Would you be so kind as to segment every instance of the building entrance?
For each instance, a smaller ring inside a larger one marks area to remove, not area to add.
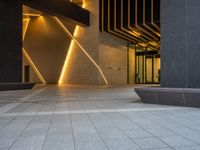
[[[159,84],[160,82],[160,50],[148,47],[142,47],[138,45],[134,45],[128,44],[128,83],[131,84]]]

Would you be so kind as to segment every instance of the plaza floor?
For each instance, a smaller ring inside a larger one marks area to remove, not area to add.
[[[149,150],[200,150],[200,109],[194,108],[177,107],[145,104],[140,101],[134,90],[134,86],[107,87],[105,86],[94,87],[90,86],[64,86],[60,87],[52,85],[44,87],[38,87],[32,90],[18,91],[0,92],[0,150]]]

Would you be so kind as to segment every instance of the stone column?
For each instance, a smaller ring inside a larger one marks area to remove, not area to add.
[[[199,38],[200,34],[200,15],[199,17],[200,9],[200,0],[161,0],[161,49],[161,86],[164,87],[187,88],[200,88],[200,42]]]

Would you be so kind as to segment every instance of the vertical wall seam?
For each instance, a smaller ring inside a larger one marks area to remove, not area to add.
[[[187,35],[188,31],[187,27],[188,17],[188,11],[187,0],[185,0],[185,60],[186,58],[185,65],[186,76],[186,80],[185,83],[186,81],[185,85],[186,83],[186,88],[188,88],[189,87],[188,82],[189,77],[188,73],[189,69],[189,67],[188,69],[189,65],[188,62],[189,64],[188,55],[189,55],[188,50],[188,39]]]

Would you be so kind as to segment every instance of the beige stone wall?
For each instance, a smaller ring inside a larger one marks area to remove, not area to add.
[[[58,25],[50,18],[44,16],[43,22],[39,21],[39,24],[37,20],[32,20],[27,31],[26,36],[24,43],[24,47],[28,50],[28,52],[41,73],[44,77],[47,83],[54,83],[58,82],[66,56],[68,50],[68,59],[63,78],[63,84],[70,84],[101,85],[105,83],[99,70],[83,51],[75,42],[70,46],[71,41]],[[74,36],[85,51],[91,58],[102,70],[109,84],[113,85],[118,84],[127,84],[127,52],[126,41],[122,40],[107,33],[101,33],[99,30],[99,0],[84,0],[84,4],[85,8],[91,12],[90,17],[90,27],[78,27]],[[62,21],[68,30],[73,33],[71,29],[71,25],[69,26],[68,22],[64,22]],[[36,80],[34,76],[32,80]]]
[[[84,0],[85,8],[91,12],[90,21],[90,27],[84,28],[80,27],[77,33],[76,38],[78,41],[88,53],[100,67],[105,75],[106,79],[107,79],[109,84],[127,84],[127,49],[125,41],[111,35],[107,33],[101,33],[99,30],[99,0]],[[66,75],[67,75],[65,83],[74,84],[80,84],[78,83],[85,84],[105,84],[105,83],[98,69],[94,65],[81,51],[79,47],[75,45],[73,52],[70,58],[70,62],[71,66],[68,70]]]
[[[58,82],[68,49],[69,48],[70,38],[69,38],[52,18],[51,16],[44,15],[44,16],[32,18],[30,20],[24,41],[23,46],[27,52],[29,56],[44,79],[47,83],[58,83]],[[32,73],[32,70],[30,76],[30,81],[33,82],[38,82],[35,77]],[[24,64],[26,64],[26,62],[24,59]]]
[[[30,65],[26,58],[23,56],[23,83],[25,78],[24,76],[24,72],[25,74],[24,69],[26,65],[30,66],[30,77],[29,75],[30,81],[28,82],[33,83],[41,84],[42,83],[33,69]]]
[[[99,62],[102,69],[105,73],[107,79],[110,85],[111,84],[127,84],[127,49],[126,42],[122,40],[107,33],[100,33],[99,36]]]
[[[92,62],[80,48],[77,44],[73,44],[69,58],[68,65],[68,67],[66,67],[66,73],[64,79],[64,83],[69,84],[82,84],[97,85],[99,84],[99,80],[103,80],[101,78],[98,70]],[[98,1],[94,0],[86,0],[85,3],[85,8],[89,10],[91,12],[90,17],[90,26],[88,27],[78,27],[77,30],[76,34],[74,35],[78,42],[96,63],[99,64],[98,43],[99,43],[98,32],[99,34],[98,27],[98,9],[94,6],[97,6]]]

